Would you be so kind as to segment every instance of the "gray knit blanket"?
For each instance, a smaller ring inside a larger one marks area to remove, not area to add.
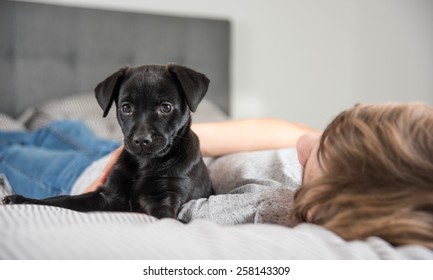
[[[206,198],[190,201],[183,206],[178,216],[182,219],[188,221],[199,218],[210,220],[219,224],[264,223],[268,223],[293,226],[289,218],[291,209],[293,194],[301,181],[301,167],[297,159],[296,151],[293,147],[287,149],[240,153],[225,156],[206,160],[210,171],[216,195]]]

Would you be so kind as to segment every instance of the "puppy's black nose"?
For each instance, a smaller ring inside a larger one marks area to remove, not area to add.
[[[133,143],[137,146],[146,146],[152,143],[152,138],[150,134],[145,134],[147,135],[135,135],[133,138]]]

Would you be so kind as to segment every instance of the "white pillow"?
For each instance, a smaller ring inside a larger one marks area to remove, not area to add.
[[[106,118],[102,117],[103,112],[97,103],[93,93],[85,93],[64,98],[56,99],[48,102],[28,109],[25,113],[27,116],[25,122],[26,127],[31,130],[34,130],[46,125],[55,120],[62,120],[69,119],[80,120],[87,124],[95,133],[99,137],[115,139],[117,140],[122,139],[122,135],[116,119],[115,110],[111,110]]]
[[[16,131],[23,130],[25,129],[24,125],[19,121],[14,119],[7,115],[0,113],[0,130],[12,131]]]

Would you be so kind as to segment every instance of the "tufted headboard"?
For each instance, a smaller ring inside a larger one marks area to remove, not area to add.
[[[173,62],[187,66],[207,75],[211,81],[207,98],[229,114],[230,50],[230,23],[226,20],[206,19],[102,10],[10,1],[0,1],[0,112],[15,117],[28,107],[50,99],[79,93],[92,91],[96,84],[124,65],[159,64]]]

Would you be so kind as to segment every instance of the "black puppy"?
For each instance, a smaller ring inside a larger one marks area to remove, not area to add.
[[[201,156],[198,137],[190,128],[191,122],[191,111],[194,112],[207,91],[209,81],[206,76],[191,69],[175,64],[169,64],[165,66],[155,65],[143,66],[134,68],[126,67],[119,70],[103,81],[95,89],[96,99],[104,111],[104,118],[108,113],[114,101],[116,105],[118,121],[124,135],[124,149],[105,184],[93,192],[75,196],[60,196],[39,200],[16,195],[5,197],[3,201],[6,204],[37,204],[57,206],[80,211],[128,211],[146,213],[159,218],[166,217],[175,218],[181,205],[189,200],[209,196],[212,192],[212,186],[209,174]]]

